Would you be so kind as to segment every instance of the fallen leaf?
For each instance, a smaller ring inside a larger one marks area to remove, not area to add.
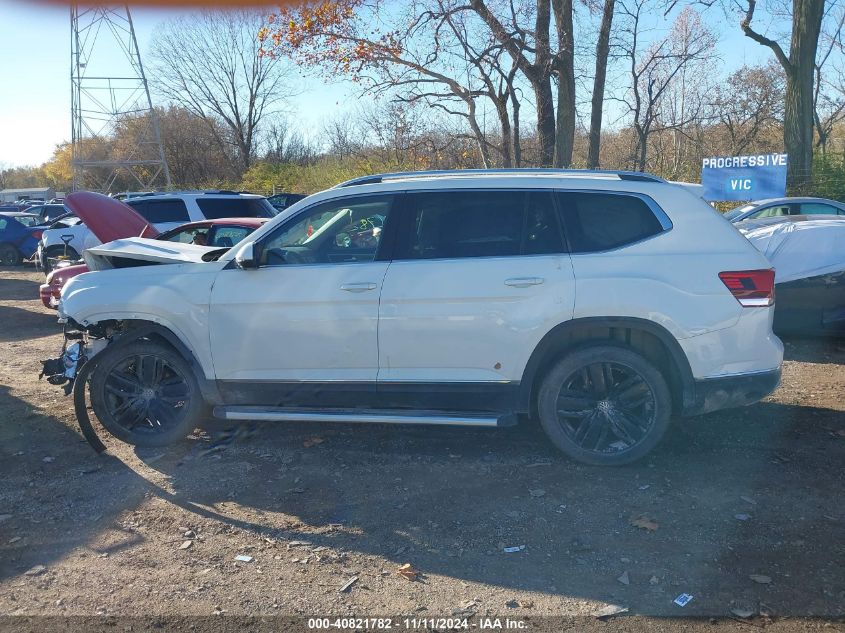
[[[324,442],[324,438],[314,436],[316,437],[307,438],[303,443],[303,447],[308,448],[318,445]]]
[[[630,585],[630,581],[628,572],[626,570],[622,575],[617,578],[617,581],[625,585]]]
[[[546,492],[544,489],[530,489],[529,492],[530,496],[535,498],[539,498],[545,496]]]
[[[657,522],[651,519],[644,515],[636,517],[631,517],[630,522],[632,526],[650,531],[654,531],[658,529],[659,526]]]
[[[751,519],[751,515],[743,513],[738,514],[734,515],[734,518],[741,521],[747,521]]]
[[[766,575],[753,574],[748,577],[755,582],[761,584],[769,584],[772,582],[772,578]]]
[[[410,563],[405,563],[398,568],[397,573],[405,578],[410,581],[416,581],[420,572],[414,568]]]
[[[755,506],[757,502],[752,498],[751,497],[742,495],[740,498],[742,500]]]

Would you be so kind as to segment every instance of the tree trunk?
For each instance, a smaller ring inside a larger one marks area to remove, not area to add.
[[[787,68],[784,121],[784,146],[789,157],[788,168],[788,178],[791,192],[800,194],[808,192],[811,181],[813,150],[814,109],[813,98],[815,59],[824,8],[825,0],[793,0],[793,27],[789,58],[791,68]]]
[[[571,166],[574,141],[576,113],[575,91],[573,15],[573,9],[572,0],[556,0],[553,4],[559,49],[555,64],[558,74],[558,93],[554,167],[567,167]]]
[[[605,0],[603,15],[596,50],[596,61],[594,82],[591,106],[591,116],[589,136],[589,143],[587,165],[587,169],[597,169],[600,164],[600,149],[602,125],[603,105],[609,49],[609,42],[615,5],[615,0]]]
[[[513,142],[513,154],[514,166],[518,168],[522,166],[521,144],[520,125],[520,105],[516,90],[511,89],[510,93],[513,113],[513,124],[512,128]]]
[[[501,132],[501,138],[502,168],[513,168],[512,134],[509,113],[507,107],[507,95],[504,95],[500,98],[494,99],[494,103],[499,120]]]

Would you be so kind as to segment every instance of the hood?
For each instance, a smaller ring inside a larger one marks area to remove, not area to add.
[[[135,237],[115,240],[109,243],[86,249],[83,254],[83,258],[91,271],[120,267],[114,260],[132,260],[150,264],[199,263],[212,261],[230,249],[226,248],[203,246]]]
[[[102,244],[123,238],[136,237],[155,238],[161,233],[151,225],[139,214],[132,208],[120,201],[98,193],[81,191],[69,195],[65,200],[65,204],[91,231]]]

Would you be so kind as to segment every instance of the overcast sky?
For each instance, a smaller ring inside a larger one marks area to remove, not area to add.
[[[70,139],[71,120],[70,105],[70,21],[68,7],[20,0],[0,0],[0,165],[37,165],[49,159],[56,145]],[[328,86],[321,79],[307,77],[302,80],[305,90],[295,101],[293,119],[307,135],[316,133],[322,120],[340,111],[348,112],[358,92],[350,84],[338,83]],[[745,63],[755,63],[766,57],[765,49],[741,36],[738,26],[719,13],[711,13],[707,19],[720,35],[720,51],[726,67],[733,68]],[[137,8],[132,12],[141,55],[148,55],[153,32],[157,25],[185,10]]]

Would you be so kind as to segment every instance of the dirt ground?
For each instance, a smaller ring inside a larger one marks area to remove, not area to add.
[[[767,400],[751,407],[678,421],[660,447],[639,464],[613,470],[577,465],[554,452],[536,427],[488,430],[311,424],[269,424],[240,427],[236,440],[222,450],[211,450],[219,431],[199,434],[168,450],[137,450],[107,438],[109,452],[98,457],[79,435],[69,397],[37,377],[40,360],[56,356],[62,341],[55,313],[42,307],[37,296],[42,274],[21,268],[0,271],[0,628],[37,629],[39,621],[17,616],[206,616],[207,628],[234,616],[411,616],[421,620],[448,615],[493,616],[530,623],[554,622],[556,630],[696,630],[701,623],[739,630],[750,628],[845,630],[845,493],[842,486],[845,445],[845,341],[789,340],[782,386]],[[601,623],[589,614],[610,603],[628,607],[629,613]],[[421,572],[415,581],[396,573],[407,562]],[[741,622],[730,610],[747,609],[757,615]],[[672,603],[683,592],[694,597],[684,608]]]

